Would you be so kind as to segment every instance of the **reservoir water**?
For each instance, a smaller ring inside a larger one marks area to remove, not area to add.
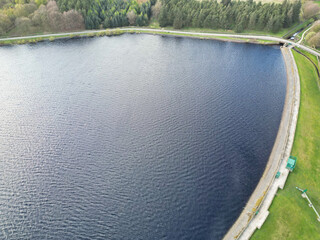
[[[184,239],[221,239],[239,215],[246,202],[260,179],[272,148],[280,122],[286,89],[286,73],[281,51],[276,47],[182,38],[127,34],[123,36],[50,42],[0,48],[0,239],[115,239],[119,240]]]

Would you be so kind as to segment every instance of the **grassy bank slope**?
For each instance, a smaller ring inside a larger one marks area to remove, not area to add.
[[[293,51],[294,56],[298,67],[301,84],[301,98],[300,109],[292,155],[297,156],[298,160],[296,168],[289,176],[284,190],[279,190],[270,209],[270,214],[267,220],[261,229],[256,231],[252,238],[254,240],[270,239],[303,240],[320,239],[320,222],[316,221],[316,216],[312,209],[308,207],[307,200],[302,198],[300,192],[294,188],[297,186],[308,190],[308,195],[316,208],[320,211],[320,126],[319,122],[320,118],[320,92],[317,85],[317,74],[312,64],[304,57]],[[317,61],[313,57],[312,61]]]

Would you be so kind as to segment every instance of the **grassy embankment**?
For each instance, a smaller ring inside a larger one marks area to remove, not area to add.
[[[319,123],[320,117],[320,91],[317,84],[318,78],[314,66],[303,56],[293,51],[294,56],[298,67],[301,85],[301,98],[299,115],[294,143],[291,154],[298,157],[297,165],[293,173],[290,174],[286,184],[284,190],[279,190],[270,208],[270,215],[261,229],[256,231],[251,240],[262,240],[266,239],[271,240],[275,239],[298,240],[312,240],[320,239],[320,222],[317,221],[315,212],[308,205],[307,200],[302,198],[300,192],[296,190],[296,186],[304,189],[308,188],[308,195],[316,209],[320,210],[320,127]],[[318,64],[316,57],[304,52],[307,55],[316,63]]]

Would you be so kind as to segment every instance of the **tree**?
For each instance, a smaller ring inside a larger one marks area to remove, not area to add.
[[[62,13],[60,13],[56,2],[54,1],[49,1],[46,6],[48,15],[49,24],[51,29],[57,31],[63,31],[65,30],[65,26],[63,17]]]
[[[289,11],[288,11],[286,15],[285,13],[284,20],[284,27],[287,28],[291,26],[293,22],[293,13],[294,11],[292,6]]]
[[[248,29],[253,30],[256,28],[256,22],[257,16],[256,12],[253,12],[250,16],[249,20]]]
[[[15,6],[14,13],[15,17],[27,17],[32,13],[37,10],[37,5],[33,3],[28,3],[30,4],[18,4]]]
[[[131,11],[127,13],[127,17],[130,25],[135,25],[137,17],[137,14],[133,11],[135,10],[131,10]]]
[[[47,1],[48,0],[35,0],[35,2],[37,5],[38,6],[42,5],[46,5]]]
[[[166,6],[162,7],[159,15],[159,23],[160,27],[166,27],[168,24],[168,16],[166,7],[164,7]]]
[[[266,20],[265,22],[266,16],[266,12],[264,12],[260,14],[257,22],[257,28],[255,29],[259,30],[263,30],[266,25]]]
[[[231,0],[222,0],[221,3],[225,6],[229,5],[231,2]]]
[[[295,1],[293,5],[293,23],[299,21],[301,8],[301,1]]]
[[[270,18],[269,19],[266,26],[266,31],[270,32],[273,31],[275,21],[273,16]]]
[[[205,18],[203,25],[205,28],[212,28],[212,17],[213,16],[209,15]]]
[[[309,41],[312,37],[316,35],[316,32],[309,32],[305,37],[305,39],[308,43]]]
[[[0,13],[0,34],[2,35],[4,34],[11,28],[12,24],[11,20],[10,19],[7,15]]]
[[[181,11],[178,11],[174,19],[173,26],[175,29],[181,29],[183,26],[183,17]]]
[[[32,25],[31,20],[29,18],[25,17],[19,17],[21,18],[17,18],[15,21],[16,32],[20,35],[23,35],[29,32]]]
[[[47,11],[46,6],[42,5],[33,13],[31,20],[32,18],[32,21],[33,25],[41,27],[43,29],[47,29],[49,26],[49,22],[48,15]]]
[[[319,32],[320,30],[320,20],[316,21],[313,25],[311,30],[314,32]]]
[[[151,9],[152,11],[152,16],[157,19],[158,19],[161,9],[161,2],[162,1],[158,0],[154,6],[153,5]]]
[[[306,20],[318,14],[319,14],[320,10],[320,9],[319,5],[310,1],[306,2],[303,6],[303,18]]]
[[[320,47],[320,32],[318,32],[318,33],[314,35],[314,36],[310,38],[308,42],[311,46],[316,47]]]
[[[75,30],[79,30],[84,29],[84,20],[81,14],[75,10],[69,10],[68,12],[64,12],[63,15],[64,25],[65,27],[63,28],[67,31]]]

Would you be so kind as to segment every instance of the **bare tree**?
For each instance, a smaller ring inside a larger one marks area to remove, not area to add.
[[[152,16],[157,19],[158,19],[159,13],[160,15],[161,5],[161,1],[159,0],[157,0],[156,4],[153,6],[152,7]]]
[[[131,11],[127,13],[127,17],[130,25],[135,25],[137,16],[135,12],[132,10]]]
[[[48,14],[49,22],[51,29],[55,30],[56,31],[64,31],[65,29],[64,21],[62,13],[60,12],[56,2],[54,1],[49,1],[46,6]]]
[[[25,34],[29,32],[31,27],[32,27],[32,23],[30,19],[26,17],[20,17],[15,20],[16,31],[20,34]]]
[[[309,39],[309,41],[308,41],[311,46],[316,47],[320,47],[320,32],[318,32],[318,33],[314,35],[314,36]]]
[[[48,13],[47,12],[46,6],[42,5],[33,13],[31,20],[32,18],[32,22],[35,26],[39,26],[43,28],[47,28],[49,25]]]
[[[1,35],[5,33],[9,30],[13,23],[12,23],[10,19],[7,15],[3,14],[0,13],[0,35]]]
[[[308,19],[316,15],[317,14],[319,14],[320,10],[320,9],[319,5],[311,1],[306,2],[303,6],[303,17],[304,19]]]
[[[70,30],[78,30],[83,29],[85,28],[84,24],[84,20],[81,14],[78,12],[74,10],[69,10],[71,11],[65,12],[64,11],[63,16],[65,24],[65,30],[69,31]]]

